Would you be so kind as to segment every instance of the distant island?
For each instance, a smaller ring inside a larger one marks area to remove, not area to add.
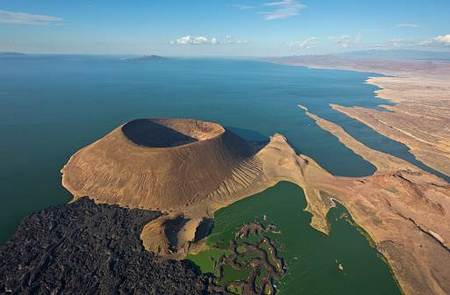
[[[169,58],[157,55],[144,55],[142,56],[126,58],[123,60],[130,61],[161,61],[168,60]]]
[[[25,53],[15,52],[0,52],[0,56],[21,56],[26,55]]]

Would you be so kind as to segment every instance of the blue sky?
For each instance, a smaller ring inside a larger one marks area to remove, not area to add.
[[[300,54],[327,53],[376,48],[386,49],[407,48],[450,51],[450,0],[445,0],[380,0],[376,1],[352,0],[275,0],[259,1],[181,0],[177,1],[137,0],[130,1],[110,0],[89,1],[33,0],[28,1],[0,0],[0,51],[14,51],[44,53],[130,54],[153,54],[187,56],[270,56]]]

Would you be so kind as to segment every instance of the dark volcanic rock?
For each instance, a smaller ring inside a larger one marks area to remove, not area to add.
[[[0,294],[7,294],[131,294],[207,294],[211,279],[200,274],[189,262],[164,260],[152,253],[145,251],[139,237],[142,228],[147,222],[160,216],[160,213],[136,209],[131,210],[110,205],[98,205],[85,197],[76,202],[43,210],[26,218],[21,224],[15,234],[5,245],[0,247]]]

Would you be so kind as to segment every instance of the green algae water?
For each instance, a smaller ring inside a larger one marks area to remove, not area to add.
[[[331,209],[327,217],[331,228],[330,236],[327,236],[315,230],[309,225],[311,214],[304,211],[306,204],[303,192],[297,185],[286,182],[281,182],[275,186],[251,197],[237,202],[216,212],[214,219],[214,227],[206,242],[210,249],[188,257],[192,261],[204,272],[214,272],[214,263],[223,255],[227,254],[226,246],[234,237],[237,230],[244,224],[255,221],[275,224],[280,233],[269,233],[270,238],[276,240],[281,256],[285,259],[287,266],[287,272],[276,285],[280,294],[400,294],[399,289],[391,274],[388,266],[379,256],[378,252],[373,248],[369,246],[369,242],[359,229],[353,225],[347,211],[341,206]],[[229,279],[242,278],[238,274]],[[342,270],[338,269],[341,264]]]

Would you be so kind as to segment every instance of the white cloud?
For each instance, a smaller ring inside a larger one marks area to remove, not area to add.
[[[397,38],[395,39],[391,39],[387,41],[385,45],[389,47],[395,47],[393,48],[401,47],[405,47],[413,45],[411,41],[402,39],[401,38]]]
[[[219,41],[219,43],[224,44],[247,44],[248,42],[247,40],[237,39],[229,35],[225,37],[223,41]]]
[[[7,24],[12,24],[35,25],[45,25],[55,23],[60,23],[63,19],[59,17],[26,13],[22,12],[17,12],[2,10],[0,10],[0,23]]]
[[[202,36],[192,36],[188,35],[179,38],[174,41],[171,42],[171,44],[186,45],[214,45],[218,43],[216,38],[213,37],[211,38],[206,37]]]
[[[435,41],[441,44],[448,46],[450,45],[450,34],[445,34],[447,35],[441,35],[434,38],[432,39]]]
[[[440,35],[435,37],[430,40],[426,40],[419,43],[419,45],[431,47],[449,47],[450,45],[450,34],[445,34],[447,35]]]
[[[420,41],[412,39],[411,39],[394,38],[389,40],[378,43],[376,43],[372,44],[370,48],[375,49],[416,49],[419,47],[424,46],[428,46],[428,44],[432,42],[430,40],[424,41]]]
[[[234,8],[241,10],[247,10],[255,8],[254,6],[242,4],[233,4],[235,5],[230,5]]]
[[[361,34],[358,34],[354,37],[353,37],[349,35],[343,35],[336,37],[334,36],[328,38],[333,41],[340,47],[344,48],[348,48],[356,44],[360,43],[362,37]]]
[[[397,24],[396,27],[401,28],[418,28],[419,26],[420,25],[409,23],[400,23],[402,24]]]
[[[340,46],[344,48],[346,48],[350,47],[353,42],[353,38],[347,35],[343,35],[345,36],[342,36],[336,40],[336,43]]]
[[[310,49],[316,47],[319,43],[319,39],[315,37],[310,37],[302,41],[297,41],[292,43],[291,46],[296,48],[305,49]]]
[[[269,20],[284,19],[298,15],[300,11],[306,8],[306,5],[302,4],[296,0],[280,0],[282,1],[269,2],[262,5],[270,10],[262,12],[264,16],[265,20]]]
[[[244,44],[248,43],[248,41],[239,39],[237,39],[231,36],[227,36],[222,40],[218,40],[218,39],[214,37],[210,38],[203,36],[192,36],[188,35],[179,38],[174,41],[171,41],[170,44],[177,45],[208,45],[229,44]]]

